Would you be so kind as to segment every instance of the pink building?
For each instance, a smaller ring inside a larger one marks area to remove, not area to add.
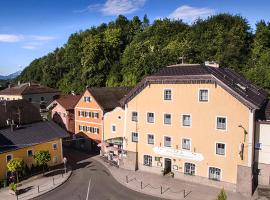
[[[47,107],[52,108],[51,116],[53,120],[63,128],[67,130],[70,134],[74,134],[75,132],[75,121],[74,110],[75,106],[80,99],[81,95],[64,95],[66,96],[61,96],[60,98],[53,101],[53,102]]]

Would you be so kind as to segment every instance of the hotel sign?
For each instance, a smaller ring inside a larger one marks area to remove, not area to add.
[[[204,158],[202,154],[196,153],[189,151],[185,151],[176,149],[161,147],[154,147],[153,150],[155,153],[160,155],[175,158],[180,159],[184,159],[196,161],[202,161]]]

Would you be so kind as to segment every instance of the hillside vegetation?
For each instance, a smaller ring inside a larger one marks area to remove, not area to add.
[[[270,91],[270,24],[263,21],[257,23],[256,28],[256,32],[252,32],[247,20],[240,16],[227,14],[221,14],[212,16],[205,20],[198,20],[191,25],[186,24],[181,21],[174,21],[167,19],[155,20],[151,25],[146,15],[143,19],[135,16],[130,21],[125,17],[120,15],[115,21],[72,34],[64,46],[56,49],[52,53],[34,60],[20,75],[16,80],[37,82],[51,87],[58,88],[63,92],[68,93],[71,91],[82,92],[86,86],[133,86],[146,75],[150,74],[167,65],[181,63],[181,57],[184,57],[185,63],[204,63],[204,61],[217,61],[221,66],[233,68],[236,71],[241,73],[254,82]]]

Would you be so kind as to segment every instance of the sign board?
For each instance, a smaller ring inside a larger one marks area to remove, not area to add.
[[[204,158],[202,154],[196,153],[189,151],[180,150],[176,149],[161,147],[154,147],[153,150],[155,153],[166,157],[166,156],[168,157],[180,159],[183,159],[196,161],[200,161],[204,160]]]

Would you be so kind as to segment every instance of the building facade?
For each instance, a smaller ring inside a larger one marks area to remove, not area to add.
[[[251,195],[253,182],[254,150],[255,120],[255,113],[266,101],[266,92],[251,84],[239,75],[227,69],[202,65],[177,65],[164,68],[157,73],[145,78],[121,100],[123,110],[118,109],[108,113],[104,123],[105,127],[104,138],[110,138],[113,134],[122,135],[117,130],[122,131],[124,153],[121,157],[120,167],[136,170],[142,170],[162,174],[173,174],[174,177],[240,192],[247,195]],[[120,123],[118,117],[120,113],[123,118]],[[107,118],[112,121],[107,123]]]

